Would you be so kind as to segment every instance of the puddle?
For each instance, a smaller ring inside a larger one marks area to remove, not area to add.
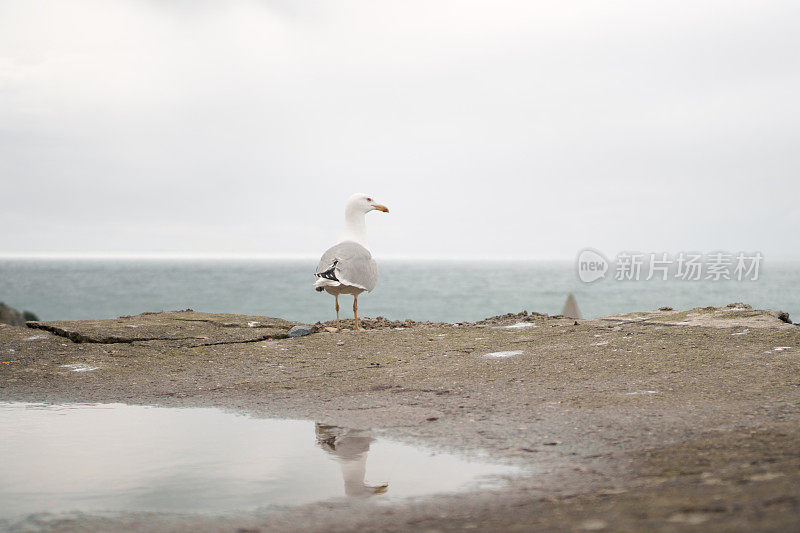
[[[537,325],[529,322],[519,322],[521,323],[517,323],[510,325],[501,327],[504,329],[516,329],[529,328],[534,327],[532,328],[538,327]]]
[[[768,350],[763,353],[765,353],[769,354],[770,353],[777,352],[781,352],[786,350],[790,350],[793,348],[789,346],[779,346],[772,349],[773,350]]]
[[[65,368],[70,370],[74,372],[90,372],[98,369],[98,367],[93,366],[81,363],[75,364],[68,364],[60,365],[61,368]]]
[[[511,357],[523,354],[523,351],[519,350],[514,350],[512,351],[503,351],[488,353],[484,355],[484,357],[491,358],[504,358]]]
[[[517,467],[478,461],[373,437],[372,432],[297,420],[258,419],[210,408],[190,409],[148,407],[119,404],[45,406],[36,404],[0,403],[0,524],[40,512],[62,513],[77,511],[87,513],[153,512],[204,514],[221,514],[316,502],[339,498],[357,498],[383,502],[442,493],[498,487],[510,476],[523,472]]]

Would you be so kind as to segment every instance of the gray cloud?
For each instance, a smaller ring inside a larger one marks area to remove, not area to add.
[[[586,245],[605,250],[760,250],[771,256],[797,257],[798,194],[800,69],[796,57],[800,9],[795,2],[407,2],[260,2],[214,3],[137,1],[49,3],[25,0],[0,3],[0,225],[0,252],[166,252],[292,254],[315,255],[338,235],[343,201],[354,191],[368,191],[392,208],[390,216],[369,215],[370,239],[377,255],[418,256],[569,257]]]

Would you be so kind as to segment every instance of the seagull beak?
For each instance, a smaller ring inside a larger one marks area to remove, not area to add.
[[[374,209],[388,214],[389,210],[386,206],[379,204],[374,206]]]

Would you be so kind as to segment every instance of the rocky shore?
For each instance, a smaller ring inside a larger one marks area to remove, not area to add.
[[[4,304],[3,302],[0,302],[0,324],[6,324],[16,326],[24,326],[27,321],[37,321],[38,317],[33,313],[29,311],[25,311],[21,312]]]
[[[329,323],[291,330],[300,324],[276,318],[178,311],[91,321],[28,322],[25,326],[0,325],[0,401],[69,402],[115,402],[171,406],[214,406],[252,415],[309,419],[347,427],[370,428],[385,437],[468,454],[484,452],[502,461],[528,468],[504,488],[410,501],[390,506],[354,501],[307,505],[272,513],[193,517],[139,513],[116,516],[70,515],[32,518],[16,527],[60,531],[186,531],[507,530],[697,530],[710,531],[795,530],[800,522],[800,328],[779,312],[752,309],[741,303],[726,307],[652,311],[585,320],[525,313],[496,317],[476,323],[454,324],[364,319],[365,331],[328,332]]]

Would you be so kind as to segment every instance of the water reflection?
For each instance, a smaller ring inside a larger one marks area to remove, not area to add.
[[[86,513],[131,512],[222,514],[325,501],[346,496],[384,501],[496,486],[504,477],[520,473],[517,468],[373,437],[370,431],[321,424],[303,420],[259,419],[211,408],[161,408],[116,404],[94,405],[79,404],[58,406],[0,402],[0,532],[7,528],[8,520],[19,520],[35,513],[82,512]]]
[[[324,424],[317,422],[315,428],[317,443],[324,450],[335,457],[340,464],[346,495],[352,497],[367,498],[376,494],[385,493],[388,489],[388,483],[381,483],[373,485],[365,483],[366,469],[366,462],[371,443],[375,440],[369,431]]]

